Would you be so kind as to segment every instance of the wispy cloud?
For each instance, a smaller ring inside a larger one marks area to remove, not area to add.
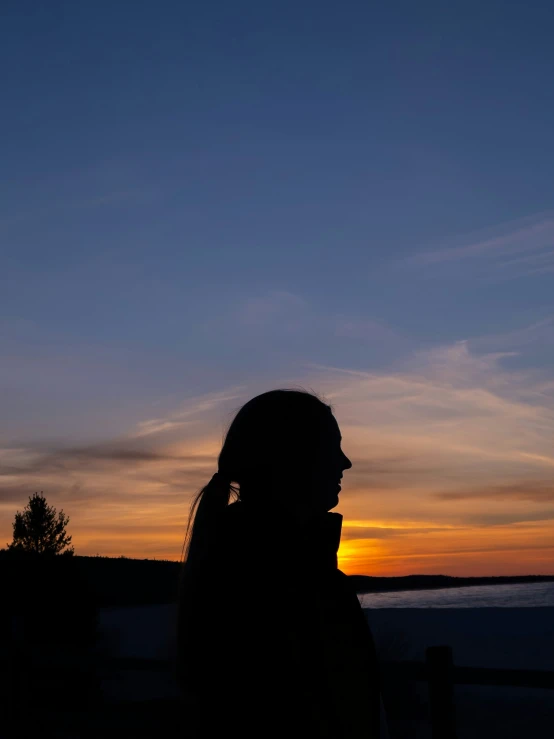
[[[546,273],[554,270],[554,212],[550,211],[496,226],[494,228],[457,238],[454,243],[434,250],[423,251],[408,260],[409,263],[429,266],[453,263],[477,263],[494,268],[496,278],[501,279]]]
[[[446,500],[468,500],[472,499],[485,500],[497,500],[506,502],[511,499],[541,503],[554,503],[554,474],[552,481],[531,479],[508,484],[494,485],[458,491],[436,493],[437,497]],[[554,460],[548,458],[547,463],[554,466]]]
[[[476,352],[490,351],[499,353],[508,352],[520,352],[528,350],[530,346],[554,345],[554,315],[550,315],[504,332],[471,338],[467,341],[470,349]]]
[[[173,431],[193,422],[229,402],[237,400],[241,397],[240,392],[241,388],[234,388],[227,392],[214,392],[188,401],[184,408],[174,411],[161,418],[150,419],[140,422],[135,430],[130,433],[131,437],[138,438]]]

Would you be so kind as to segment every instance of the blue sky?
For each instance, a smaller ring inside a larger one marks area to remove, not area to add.
[[[0,184],[1,445],[6,464],[3,532],[23,491],[47,478],[27,467],[39,452],[131,440],[152,421],[179,425],[191,408],[206,410],[201,438],[250,394],[281,384],[303,384],[342,398],[345,377],[418,378],[447,387],[453,371],[465,389],[550,409],[554,328],[553,71],[554,8],[550,2],[400,2],[384,6],[366,2],[54,2],[5,2],[0,27],[3,163]],[[363,382],[356,400],[337,406],[356,428],[373,424],[372,406]],[[50,494],[71,509],[74,467],[65,482],[56,476]],[[543,457],[553,425],[542,417],[533,427],[533,443]],[[551,464],[531,472],[550,485]],[[423,428],[432,415],[428,407],[413,416]],[[459,418],[458,400],[448,399],[449,413]],[[512,473],[518,484],[530,474],[527,468]],[[354,419],[347,403],[367,410]],[[516,437],[522,418],[515,414],[512,431]],[[500,442],[489,428],[491,449]]]

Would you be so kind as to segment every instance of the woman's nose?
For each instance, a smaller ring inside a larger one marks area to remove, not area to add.
[[[351,469],[352,467],[352,463],[348,457],[343,453],[342,454],[343,459],[342,462],[342,466],[343,470]]]

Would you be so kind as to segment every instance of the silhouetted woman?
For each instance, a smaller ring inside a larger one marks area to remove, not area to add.
[[[379,738],[380,701],[375,650],[367,622],[346,576],[337,569],[337,553],[341,532],[342,516],[328,512],[338,504],[341,477],[352,464],[342,451],[340,430],[329,406],[310,393],[278,389],[251,399],[237,414],[228,431],[219,458],[218,471],[194,500],[186,543],[186,555],[180,599],[178,634],[178,673],[185,701],[184,718],[189,737],[330,737]]]

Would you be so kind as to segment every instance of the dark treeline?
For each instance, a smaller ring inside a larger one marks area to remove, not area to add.
[[[100,557],[86,557],[76,556],[80,570],[96,600],[99,607],[158,604],[174,602],[176,600],[179,575],[181,566],[179,562],[159,560]]]
[[[68,601],[91,602],[97,607],[157,604],[175,601],[181,564],[171,561],[104,557],[98,556],[46,557],[23,553],[13,553],[3,549],[0,553],[0,589],[6,594],[13,605],[35,607],[40,603],[64,602],[67,608]]]

